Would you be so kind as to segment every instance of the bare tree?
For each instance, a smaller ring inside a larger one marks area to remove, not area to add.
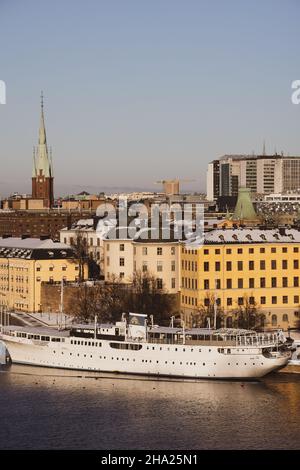
[[[196,313],[192,314],[192,320],[193,326],[200,327],[207,327],[208,322],[208,318],[211,326],[214,326],[215,309],[216,307],[216,319],[218,328],[222,326],[224,319],[224,312],[222,308],[217,304],[215,308],[216,301],[214,293],[207,291],[205,295],[204,301],[199,307]]]
[[[81,283],[84,279],[84,270],[88,260],[87,238],[85,237],[84,236],[80,230],[76,230],[74,239],[71,245],[72,246],[74,250],[75,256],[79,263],[79,272],[78,279]]]
[[[264,314],[261,312],[260,307],[253,297],[249,297],[246,293],[243,296],[243,302],[240,306],[239,304],[236,309],[232,311],[233,317],[233,322],[235,327],[246,329],[253,329],[261,327],[263,322]]]

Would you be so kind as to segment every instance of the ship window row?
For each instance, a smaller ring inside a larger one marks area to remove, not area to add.
[[[239,260],[235,262],[227,261],[223,264],[219,261],[211,262],[207,261],[203,262],[202,267],[204,272],[214,271],[218,272],[222,270],[229,271],[242,271],[246,269],[253,271],[258,269],[261,270],[265,270],[269,268],[272,270],[280,269],[286,270],[291,269],[298,270],[300,265],[299,263],[299,259],[289,260],[285,259],[280,261],[278,260],[271,260],[267,262],[266,260],[259,260],[255,262],[254,260],[246,261]],[[181,267],[182,265],[182,270],[196,272],[198,271],[198,263],[193,261],[187,260],[182,260]]]
[[[74,345],[88,346],[97,347],[97,346],[100,347],[102,346],[102,344],[101,342],[89,341],[71,340],[71,344]]]
[[[284,277],[280,278],[275,276],[266,278],[265,277],[255,278],[238,278],[235,282],[230,278],[224,280],[224,286],[220,279],[215,279],[212,281],[208,279],[204,279],[199,288],[200,289],[208,290],[213,289],[220,289],[224,288],[228,289],[259,288],[272,288],[283,287],[281,288],[299,287],[299,276],[288,277]],[[198,281],[199,280],[187,277],[182,277],[181,282],[181,287],[188,289],[198,289]]]
[[[34,340],[45,341],[49,342],[50,340],[53,342],[63,342],[65,341],[64,338],[54,337],[43,335],[32,334],[24,332],[16,332],[16,337],[23,338],[31,339]]]

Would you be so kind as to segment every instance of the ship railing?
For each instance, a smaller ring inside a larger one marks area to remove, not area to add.
[[[247,346],[264,347],[268,347],[275,346],[279,345],[279,338],[277,334],[275,333],[268,333],[264,334],[260,334],[247,336],[248,335],[241,335],[236,337],[236,345],[239,346]]]

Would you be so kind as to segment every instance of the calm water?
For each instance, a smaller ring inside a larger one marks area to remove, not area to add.
[[[296,449],[300,449],[300,375],[273,374],[259,382],[247,382],[154,380],[104,374],[87,373],[13,365],[9,370],[0,370],[0,449],[7,449],[147,449]]]

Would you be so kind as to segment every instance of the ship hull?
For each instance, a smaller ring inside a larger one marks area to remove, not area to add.
[[[246,349],[231,347],[230,354],[220,353],[220,348],[213,346],[204,346],[176,345],[145,343],[135,344],[141,349],[137,350],[115,349],[120,343],[112,341],[76,341],[66,338],[60,343],[45,342],[28,340],[2,334],[2,339],[5,343],[13,363],[76,370],[171,377],[217,379],[250,379],[259,378],[283,367],[287,364],[289,357],[283,354],[272,357],[266,357],[259,348]]]

